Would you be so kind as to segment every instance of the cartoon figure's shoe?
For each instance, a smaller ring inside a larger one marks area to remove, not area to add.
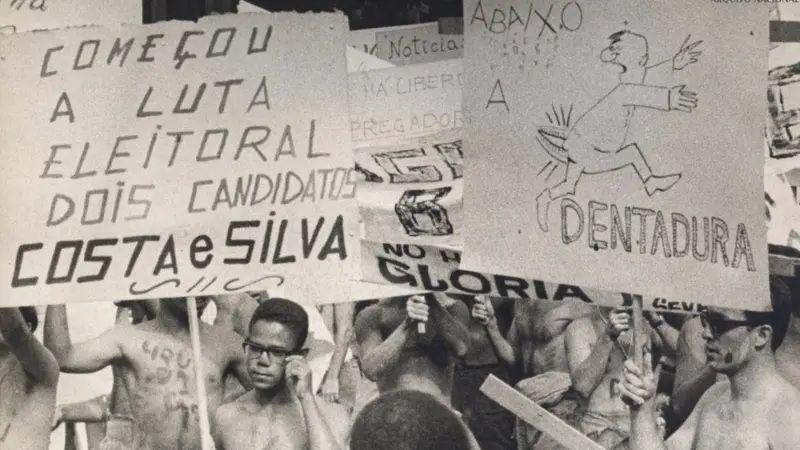
[[[645,188],[648,195],[651,196],[659,191],[664,192],[670,189],[681,178],[681,174],[671,174],[673,175],[659,176],[651,175],[644,183]]]
[[[548,216],[550,200],[549,195],[549,191],[545,190],[537,196],[536,200],[537,214],[537,219],[540,227],[544,232],[548,232]]]

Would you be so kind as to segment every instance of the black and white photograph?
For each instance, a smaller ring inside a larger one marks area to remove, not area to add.
[[[0,0],[0,205],[0,450],[613,450],[800,449],[800,171],[800,3],[785,0]]]

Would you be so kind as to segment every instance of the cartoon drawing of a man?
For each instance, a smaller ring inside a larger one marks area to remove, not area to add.
[[[697,105],[697,95],[685,89],[685,85],[678,85],[671,88],[644,84],[648,71],[671,61],[667,60],[648,67],[648,42],[644,36],[628,31],[619,31],[609,37],[610,43],[601,53],[600,58],[602,62],[621,66],[620,83],[575,121],[571,127],[542,127],[538,129],[537,141],[554,160],[566,165],[566,172],[563,180],[543,190],[536,198],[538,222],[542,230],[546,232],[549,206],[551,201],[573,193],[582,174],[596,174],[613,171],[631,165],[640,177],[649,196],[670,189],[680,178],[681,174],[655,175],[652,171],[637,143],[627,143],[631,119],[636,108],[649,108],[664,111],[676,111],[691,112]],[[696,62],[701,52],[696,49],[702,41],[690,42],[689,35],[671,60],[673,71],[681,70],[690,64]]]

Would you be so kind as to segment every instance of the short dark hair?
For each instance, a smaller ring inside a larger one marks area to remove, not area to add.
[[[295,335],[297,348],[301,347],[306,341],[308,334],[309,322],[308,315],[304,309],[298,304],[290,300],[279,298],[270,298],[259,304],[252,316],[249,324],[248,331],[251,332],[255,323],[259,321],[277,322],[289,328]]]
[[[31,306],[23,306],[19,308],[20,312],[23,317],[24,321],[30,326],[31,332],[35,332],[38,326],[39,321],[38,319],[38,315],[35,308]]]
[[[453,411],[429,394],[411,390],[396,390],[382,395],[365,406],[354,421],[350,438],[350,450],[434,450],[465,449],[470,447],[470,440],[463,424]]]
[[[772,330],[772,336],[771,347],[773,351],[777,350],[784,338],[787,331],[791,315],[792,301],[792,294],[791,290],[787,284],[780,276],[774,275],[770,275],[769,280],[772,311],[766,312],[762,312],[744,311],[746,320],[771,326]]]

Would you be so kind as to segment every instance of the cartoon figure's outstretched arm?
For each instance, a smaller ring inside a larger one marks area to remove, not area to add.
[[[631,83],[622,83],[609,95],[619,97],[620,103],[626,106],[634,106],[650,108],[665,111],[671,111],[675,110],[685,112],[689,112],[697,106],[697,97],[696,93],[685,90],[685,85],[680,85],[670,88]]]
[[[669,72],[680,71],[692,64],[698,62],[698,59],[702,53],[698,48],[703,41],[701,40],[690,42],[691,35],[688,35],[675,54],[671,59],[667,59],[646,68],[646,74],[650,74],[655,70],[669,70]]]

